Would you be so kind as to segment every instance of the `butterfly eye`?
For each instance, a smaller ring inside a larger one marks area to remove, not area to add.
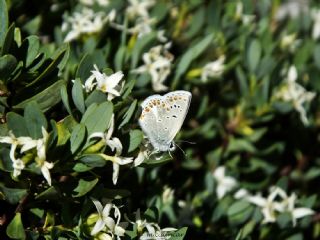
[[[172,142],[170,144],[169,151],[174,151],[176,148],[175,144]]]

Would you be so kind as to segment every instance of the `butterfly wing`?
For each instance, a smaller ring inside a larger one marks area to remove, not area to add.
[[[150,141],[154,148],[160,151],[165,151],[169,148],[167,141],[168,128],[163,126],[163,116],[166,110],[165,107],[165,103],[162,96],[158,95],[154,95],[149,97],[141,104],[142,108],[142,113],[139,120],[139,123],[143,131]]]
[[[139,122],[142,129],[150,141],[154,148],[160,151],[169,151],[171,143],[177,133],[180,129],[182,125],[188,110],[191,98],[191,93],[184,91],[176,91],[167,94],[163,96],[158,95],[154,95],[147,98],[141,105],[143,109]]]
[[[165,125],[169,126],[168,139],[170,143],[172,142],[174,138],[181,128],[182,125],[188,112],[192,96],[190,92],[186,91],[183,91],[179,90],[181,91],[176,91],[168,93],[167,94],[163,96],[169,109],[167,112],[165,119],[166,121]]]

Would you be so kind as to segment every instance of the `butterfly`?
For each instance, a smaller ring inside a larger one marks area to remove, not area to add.
[[[173,140],[180,129],[183,123],[185,118],[188,111],[192,96],[190,92],[181,90],[170,92],[162,96],[160,95],[154,95],[150,96],[143,101],[141,105],[142,109],[141,115],[139,119],[139,124],[145,134],[156,151],[172,151],[176,148]]]

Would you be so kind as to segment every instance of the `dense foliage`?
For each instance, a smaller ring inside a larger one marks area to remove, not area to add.
[[[319,109],[320,73],[320,6],[317,1],[297,0],[236,0],[232,1],[212,0],[55,0],[35,1],[0,0],[0,239],[217,239],[320,239],[319,196],[317,183],[320,179],[320,113]],[[175,90],[185,90],[192,93],[191,104],[183,126],[175,138],[178,148],[171,152],[156,152],[137,123],[141,113],[140,103],[150,95],[167,93]]]

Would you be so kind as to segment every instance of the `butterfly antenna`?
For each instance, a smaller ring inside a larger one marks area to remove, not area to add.
[[[184,141],[185,140],[180,140],[175,142],[179,142],[191,144],[196,144],[196,142]]]
[[[185,156],[187,156],[187,154],[185,152],[178,144],[174,143],[175,145],[176,146],[182,151]]]

